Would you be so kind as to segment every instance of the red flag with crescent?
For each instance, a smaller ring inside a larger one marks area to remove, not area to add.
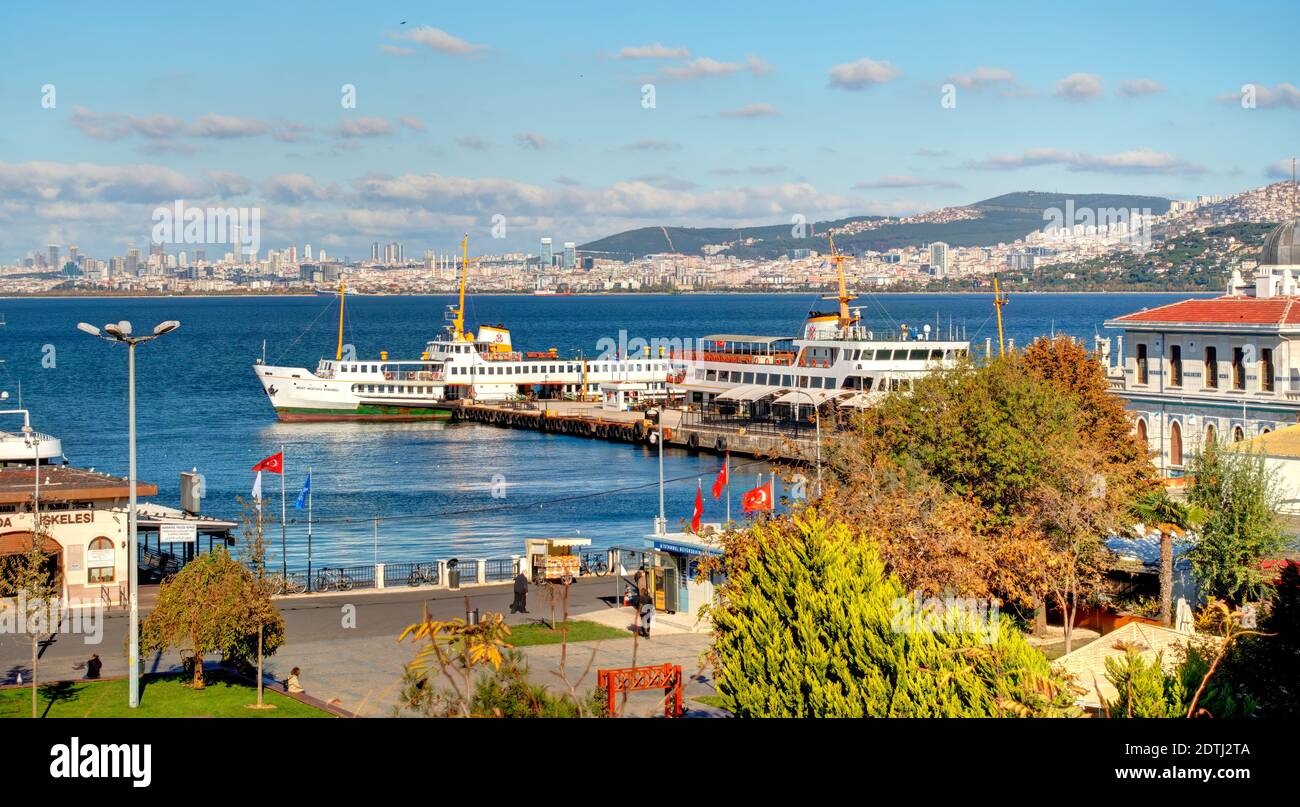
[[[264,459],[252,467],[251,471],[264,471],[270,473],[283,474],[283,452],[278,452]]]
[[[747,513],[773,509],[773,501],[772,482],[770,481],[746,492],[742,499],[743,511]]]
[[[729,481],[727,464],[724,463],[717,476],[711,490],[712,496],[715,500],[720,498]]]
[[[692,514],[691,527],[692,532],[697,533],[699,532],[703,509],[702,483],[697,480],[697,494]]]

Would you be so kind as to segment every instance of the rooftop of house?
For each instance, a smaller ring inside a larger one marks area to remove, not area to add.
[[[1269,457],[1288,458],[1300,458],[1300,424],[1293,424],[1250,439],[1232,444],[1231,448],[1235,451],[1254,453],[1261,453]]]
[[[39,467],[41,500],[57,500],[62,501],[128,498],[130,491],[129,479],[91,470],[60,465],[43,465]],[[32,500],[36,490],[34,469],[30,467],[0,468],[0,504],[24,503]],[[137,481],[136,490],[138,496],[156,496],[158,491],[156,485]]]
[[[1169,628],[1137,622],[1129,622],[1121,627],[1058,659],[1055,663],[1075,677],[1075,683],[1086,691],[1075,701],[1081,706],[1093,709],[1102,709],[1105,703],[1116,701],[1118,692],[1106,677],[1105,663],[1107,659],[1122,659],[1128,647],[1134,648],[1148,661],[1159,655],[1166,670],[1172,669],[1180,660],[1179,651],[1192,638],[1211,642],[1222,641],[1216,637],[1182,632]]]

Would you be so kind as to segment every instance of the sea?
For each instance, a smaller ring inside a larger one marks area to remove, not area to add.
[[[594,546],[635,546],[651,529],[659,507],[658,454],[646,447],[472,424],[279,423],[252,371],[255,359],[308,368],[335,352],[338,323],[338,300],[326,296],[202,297],[0,299],[0,388],[10,395],[0,408],[27,408],[36,429],[59,437],[71,464],[123,475],[127,472],[127,351],[78,331],[76,324],[130,321],[138,334],[165,320],[180,320],[181,328],[137,349],[138,462],[140,479],[157,485],[161,504],[178,505],[181,472],[196,470],[205,478],[204,514],[236,520],[253,484],[252,464],[283,449],[288,513],[284,544],[288,567],[306,566],[307,513],[293,505],[309,469],[312,476],[312,557],[315,566],[521,555],[525,537],[588,537]],[[828,306],[816,294],[474,296],[466,303],[468,323],[509,326],[516,348],[596,356],[606,347],[659,339],[689,341],[713,333],[796,335],[809,309]],[[360,358],[418,358],[426,341],[440,331],[450,296],[353,296],[345,306],[344,339]],[[1108,319],[1192,294],[1018,294],[1003,308],[1005,335],[1022,347],[1041,334],[1070,334],[1091,343]],[[875,294],[859,300],[865,325],[891,331],[901,325],[969,339],[976,355],[998,334],[991,294]],[[708,496],[721,458],[669,448],[664,456],[665,508],[671,530],[690,518],[698,485],[704,488],[705,521],[723,521],[725,504]],[[733,461],[732,514],[739,514],[739,493],[770,471],[764,464]],[[279,517],[282,478],[263,475],[267,511]],[[18,430],[22,416],[6,414],[0,429]],[[268,535],[278,562],[280,533],[277,520]]]

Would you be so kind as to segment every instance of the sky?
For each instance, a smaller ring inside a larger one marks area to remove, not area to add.
[[[745,226],[870,214],[898,216],[1022,190],[1131,193],[1180,198],[1239,191],[1289,177],[1300,121],[1300,59],[1295,45],[1300,3],[1146,3],[708,2],[419,2],[314,3],[277,1],[239,4],[94,2],[4,4],[0,25],[0,264],[57,242],[101,259],[148,246],[159,206],[258,208],[262,250],[309,243],[336,256],[368,257],[372,242],[402,241],[408,256],[453,251],[465,231],[477,253],[537,252],[540,236],[580,243],[641,225]]]

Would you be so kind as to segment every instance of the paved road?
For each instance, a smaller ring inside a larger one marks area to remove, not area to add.
[[[546,597],[535,586],[529,597],[530,615],[507,614],[512,595],[509,584],[467,588],[460,592],[408,588],[284,597],[278,603],[286,624],[286,642],[266,664],[267,674],[280,681],[297,665],[308,693],[327,701],[337,698],[340,706],[364,715],[390,715],[398,693],[403,667],[418,649],[409,641],[399,645],[396,639],[405,627],[420,620],[425,604],[436,619],[464,616],[466,596],[479,611],[505,613],[511,625],[550,615]],[[577,682],[596,652],[591,671],[577,688],[584,692],[594,687],[596,666],[630,666],[634,651],[639,663],[680,663],[689,676],[700,670],[699,658],[709,645],[706,634],[664,635],[636,642],[630,638],[571,645],[566,667],[570,681]],[[101,642],[89,645],[87,636],[70,633],[53,637],[42,650],[39,675],[44,680],[81,677],[79,666],[95,651],[104,660],[103,675],[125,675],[126,613],[117,610],[103,618]],[[570,589],[569,614],[613,608],[614,579],[579,580]],[[29,679],[29,646],[24,636],[0,635],[0,679],[11,684],[18,673]],[[532,680],[558,688],[559,647],[526,648]],[[179,668],[179,653],[145,658],[147,671]],[[688,696],[713,692],[707,681],[691,680]],[[157,592],[142,586],[142,609],[148,610]],[[628,702],[653,706],[652,699],[640,696]]]

